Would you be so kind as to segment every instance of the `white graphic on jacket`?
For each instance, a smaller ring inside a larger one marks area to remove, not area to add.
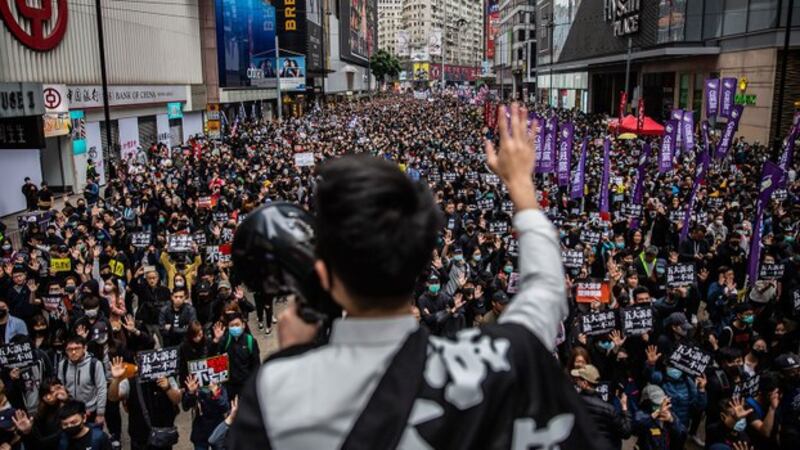
[[[529,418],[522,418],[515,420],[514,424],[513,439],[511,449],[516,450],[543,449],[541,450],[560,450],[559,443],[567,439],[570,435],[574,425],[575,417],[573,414],[561,414],[551,419],[545,427],[536,429],[536,420]]]

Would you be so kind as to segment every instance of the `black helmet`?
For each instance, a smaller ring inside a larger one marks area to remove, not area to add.
[[[283,202],[274,202],[249,213],[237,230],[233,241],[232,256],[234,270],[240,279],[253,291],[291,291],[299,295],[307,306],[331,319],[341,313],[321,285],[314,269],[316,257],[314,252],[315,240],[314,220],[312,215],[297,205]],[[314,321],[321,318],[303,316]]]

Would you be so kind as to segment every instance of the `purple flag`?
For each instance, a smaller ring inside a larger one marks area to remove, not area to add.
[[[559,133],[560,138],[559,142],[558,159],[557,171],[558,185],[562,187],[569,185],[570,179],[571,155],[573,144],[574,125],[570,122],[567,122],[561,129]]]
[[[683,141],[684,149],[689,153],[693,152],[695,144],[694,139],[694,131],[693,112],[688,111],[683,113],[682,120],[682,128],[681,133],[683,137]]]
[[[703,152],[704,152],[710,155],[710,146],[709,129],[709,125],[708,121],[701,121],[701,129],[703,140]]]
[[[749,282],[752,286],[758,278],[758,273],[761,249],[761,230],[764,208],[769,201],[773,193],[779,186],[780,182],[784,175],[783,170],[777,165],[770,161],[766,161],[763,165],[756,211],[756,219],[753,225],[753,234],[750,245],[750,252],[748,256],[748,274]]]
[[[690,226],[691,214],[693,212],[696,195],[698,189],[703,182],[707,171],[709,158],[707,154],[701,151],[696,168],[695,181],[690,195],[689,202],[683,218],[683,224],[680,235],[680,241],[683,241],[687,238]]]
[[[672,158],[675,145],[675,137],[677,132],[678,124],[675,120],[668,120],[665,125],[665,133],[662,139],[662,141],[659,158],[659,173],[666,173],[672,169]]]
[[[644,143],[640,157],[638,166],[636,183],[634,189],[632,202],[637,205],[642,203],[643,193],[644,189],[643,188],[646,171],[647,161],[650,156],[651,151],[651,147],[649,143]],[[631,221],[631,228],[638,228],[639,224],[639,219],[634,217]]]
[[[556,144],[555,141],[557,137],[557,118],[554,116],[549,119],[547,119],[543,128],[542,140],[543,144],[541,158],[536,165],[536,173],[550,173],[554,171],[555,148]]]
[[[607,136],[604,141],[603,158],[603,170],[600,188],[600,213],[607,215],[609,211],[609,194],[608,187],[610,179],[610,141]]]
[[[684,111],[681,109],[672,109],[670,118],[675,121],[677,129],[675,136],[674,143],[672,147],[672,154],[671,154],[673,158],[680,155],[681,151],[681,148],[680,144],[685,140],[683,137],[683,121]]]
[[[720,96],[719,115],[722,117],[729,117],[734,107],[735,91],[737,82],[736,78],[723,78]]]
[[[793,155],[794,151],[795,141],[797,137],[796,131],[792,131],[786,141],[784,151],[781,156],[779,163],[780,168],[785,172],[788,172],[789,167],[790,163],[793,159]]]
[[[534,123],[538,127],[535,136],[534,134],[535,153],[536,165],[542,159],[543,141],[543,136],[544,128],[540,119],[534,112],[530,112],[527,123],[529,133]]]
[[[579,198],[583,198],[584,193],[585,175],[585,167],[587,152],[587,144],[589,139],[588,137],[584,137],[581,147],[581,152],[578,164],[574,172],[572,172],[571,189],[571,193],[570,197],[574,200]]]
[[[720,85],[720,81],[717,77],[713,79],[707,79],[705,83],[706,107],[706,117],[716,116],[718,112],[719,92]]]
[[[730,117],[718,146],[716,154],[716,159],[724,160],[727,155],[728,151],[733,139],[743,112],[743,105],[734,105],[730,113]]]

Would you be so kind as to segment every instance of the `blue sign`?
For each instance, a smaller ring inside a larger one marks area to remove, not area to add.
[[[224,87],[236,87],[259,86],[262,79],[274,77],[275,40],[276,26],[276,9],[263,0],[216,0],[216,19],[219,77],[219,86]],[[266,57],[271,56],[271,60]]]
[[[72,122],[71,131],[71,135],[73,147],[73,154],[76,155],[86,154],[87,146],[85,136],[85,113],[81,110],[75,110],[70,112],[70,118]]]
[[[183,117],[182,108],[182,102],[171,102],[167,104],[167,109],[168,119],[179,119]]]

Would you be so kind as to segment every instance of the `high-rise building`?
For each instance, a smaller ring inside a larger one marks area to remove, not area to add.
[[[397,54],[396,44],[396,36],[399,26],[403,0],[378,0],[378,48],[387,51],[392,54]]]
[[[498,3],[490,0],[489,4],[496,4],[497,18],[495,28],[496,32],[494,39],[493,69],[496,76],[496,83],[502,87],[504,92],[515,98],[527,97],[535,94],[536,41],[535,24],[535,0],[503,0]]]

